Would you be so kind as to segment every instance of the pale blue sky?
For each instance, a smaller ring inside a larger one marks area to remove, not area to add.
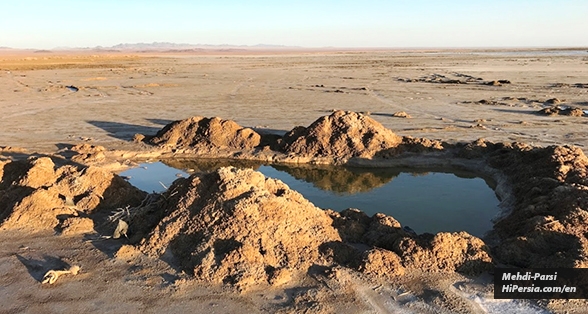
[[[314,47],[466,47],[588,46],[588,0],[582,0],[422,0],[306,1],[249,1],[211,0],[205,1],[171,0],[94,0],[0,0],[0,46],[46,49],[62,46],[78,47],[109,46],[121,43],[158,42],[247,45],[266,44]]]

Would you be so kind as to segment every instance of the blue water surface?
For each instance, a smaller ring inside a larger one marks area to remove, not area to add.
[[[394,217],[404,226],[408,226],[418,233],[428,233],[465,231],[480,238],[493,227],[492,219],[499,213],[499,200],[491,187],[492,181],[478,177],[474,174],[462,171],[456,172],[435,170],[431,171],[399,169],[351,169],[339,167],[290,167],[282,165],[254,165],[249,166],[269,177],[281,180],[320,208],[341,211],[348,208],[358,208],[371,216],[376,213],[383,213]],[[140,164],[139,167],[122,172],[121,176],[128,176],[130,183],[147,192],[161,192],[180,176],[189,176],[188,168],[193,171],[194,163],[184,168],[174,163],[175,169],[160,162]],[[199,172],[204,167],[196,167]]]

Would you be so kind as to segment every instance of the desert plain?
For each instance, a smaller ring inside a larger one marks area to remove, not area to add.
[[[57,165],[68,164],[76,153],[71,148],[85,144],[104,147],[108,153],[101,156],[100,165],[107,171],[118,171],[136,164],[140,159],[150,157],[151,146],[137,139],[136,134],[153,135],[171,122],[197,116],[230,119],[261,134],[282,136],[296,126],[308,126],[320,117],[343,111],[357,112],[376,121],[399,136],[436,140],[450,145],[483,140],[494,143],[523,143],[532,147],[571,146],[584,150],[588,147],[588,51],[584,49],[550,49],[513,50],[225,51],[188,52],[82,51],[0,51],[0,161],[5,163],[49,156]],[[140,255],[128,248],[127,239],[100,239],[96,232],[67,235],[45,230],[31,233],[30,226],[11,225],[0,230],[0,297],[3,313],[97,312],[101,313],[142,312],[227,312],[448,313],[523,312],[528,313],[583,313],[588,306],[584,301],[522,300],[492,300],[491,274],[487,272],[421,271],[411,268],[394,277],[370,276],[370,271],[358,272],[351,267],[311,268],[306,273],[283,280],[277,274],[269,279],[281,283],[269,287],[240,289],[221,282],[195,280],[179,266],[166,259]],[[81,266],[79,275],[64,276],[54,285],[42,284],[43,276],[48,269]],[[586,165],[574,163],[578,173],[585,180]],[[151,250],[148,241],[142,244],[143,251]],[[76,163],[92,163],[91,159],[78,159]],[[254,179],[238,172],[245,181]]]

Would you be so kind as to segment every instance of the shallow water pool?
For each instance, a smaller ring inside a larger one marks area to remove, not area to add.
[[[207,171],[223,166],[249,167],[261,172],[266,176],[281,180],[320,208],[328,208],[339,211],[349,208],[358,208],[370,215],[380,212],[394,217],[404,226],[408,226],[418,233],[435,233],[443,231],[465,231],[480,238],[493,227],[492,219],[499,213],[499,201],[493,189],[493,181],[481,178],[470,172],[444,169],[428,169],[429,171],[395,168],[362,169],[345,167],[300,165],[296,166],[272,165],[264,165],[253,162],[226,161],[210,160],[192,161],[166,161],[167,165],[161,162],[141,164],[139,167],[125,171],[120,175],[129,177],[130,183],[145,191],[161,192],[180,176],[188,177],[190,172]]]

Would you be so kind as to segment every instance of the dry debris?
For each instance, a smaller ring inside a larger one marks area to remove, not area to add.
[[[73,266],[66,270],[50,270],[44,275],[43,279],[42,284],[54,284],[60,276],[68,274],[77,275],[81,269],[79,266]]]

